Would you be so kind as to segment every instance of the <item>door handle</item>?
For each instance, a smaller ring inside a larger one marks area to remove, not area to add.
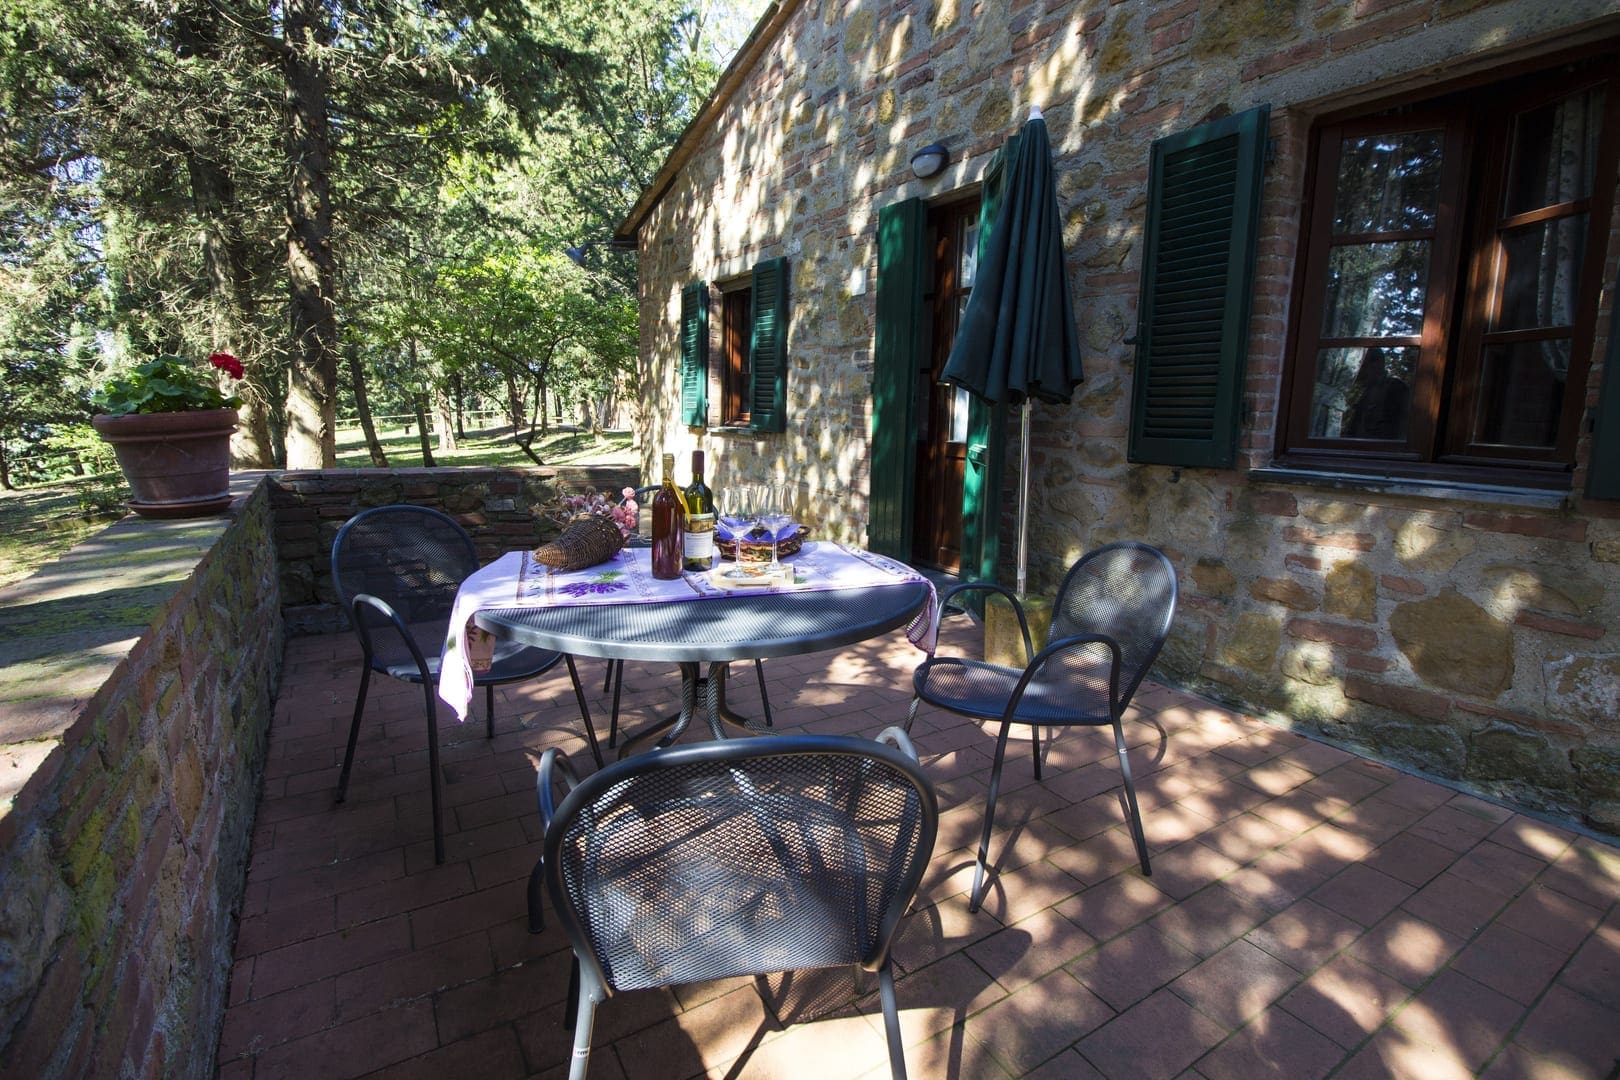
[[[969,445],[966,452],[968,462],[978,467],[982,467],[986,464],[988,448],[986,444],[973,443]]]

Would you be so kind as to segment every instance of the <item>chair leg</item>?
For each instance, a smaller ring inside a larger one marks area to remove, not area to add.
[[[1116,719],[1113,725],[1120,767],[1127,799],[1130,825],[1134,842],[1144,876],[1151,876],[1151,868],[1136,795],[1126,747],[1120,722]]]
[[[903,725],[903,731],[909,735],[920,707],[920,696],[914,694],[910,704],[906,718]]]
[[[339,779],[336,802],[341,803],[345,801],[347,787],[350,777],[360,727],[368,691],[371,671],[369,665],[362,668],[362,676],[352,720],[344,760]]]
[[[576,662],[572,654],[563,654],[568,668],[572,685],[591,752],[598,768],[604,767],[604,760],[578,674]]]
[[[1033,773],[1035,781],[1040,781],[1042,777],[1041,746],[1040,741],[1040,730],[1038,726],[1031,725],[1030,731],[1033,755]]]
[[[767,727],[774,727],[763,670],[763,663],[762,659],[756,659],[755,664],[757,681],[760,691],[764,722]]]
[[[617,749],[618,725],[624,663],[624,660],[610,661],[610,680],[613,692],[608,743],[609,749]]]
[[[891,1076],[896,1080],[906,1080],[907,1075],[904,1058],[901,1031],[899,1026],[897,1000],[892,972],[892,963],[887,957],[879,971],[880,991],[891,1066]]]
[[[977,913],[982,903],[988,857],[988,846],[991,836],[1003,765],[1011,724],[1004,721],[998,736],[982,834],[977,857],[974,880],[970,897],[969,913]]]
[[[486,684],[486,738],[493,738],[494,732],[494,683]]]
[[[443,836],[440,763],[439,745],[437,736],[436,709],[433,683],[423,683],[424,688],[428,733],[428,747],[435,860],[436,864],[443,864],[445,860],[445,848]]]
[[[569,1076],[571,1080],[585,1080],[590,1056],[595,1007],[600,995],[593,995],[582,985],[577,996],[575,1008],[574,1043]],[[576,958],[575,964],[578,973],[578,962]]]
[[[527,888],[528,932],[537,935],[545,930],[543,910],[543,862],[538,860],[530,873]]]

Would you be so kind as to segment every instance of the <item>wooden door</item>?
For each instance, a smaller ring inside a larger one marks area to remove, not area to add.
[[[911,562],[951,573],[961,573],[963,530],[963,482],[968,448],[970,394],[941,380],[973,280],[978,245],[979,207],[975,200],[930,209],[928,216],[930,247],[928,368],[919,371],[915,386],[917,431]]]

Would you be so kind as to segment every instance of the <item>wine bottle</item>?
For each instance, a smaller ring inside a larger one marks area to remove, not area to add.
[[[703,480],[704,451],[694,450],[692,456],[692,482],[684,491],[686,512],[683,567],[688,572],[705,572],[713,567],[715,560],[715,539],[716,509],[713,493]]]
[[[661,486],[652,499],[652,536],[651,567],[654,578],[669,580],[680,578],[682,571],[684,518],[681,495],[674,482],[674,455],[666,452],[663,456],[663,478]]]

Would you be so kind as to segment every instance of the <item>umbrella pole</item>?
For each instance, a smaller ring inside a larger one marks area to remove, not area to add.
[[[1032,401],[1027,395],[1022,404],[1022,426],[1020,456],[1020,484],[1018,509],[1018,531],[1016,585],[1017,595],[1022,598],[1026,591],[1028,535],[1029,484],[1031,449],[1031,423]]]

